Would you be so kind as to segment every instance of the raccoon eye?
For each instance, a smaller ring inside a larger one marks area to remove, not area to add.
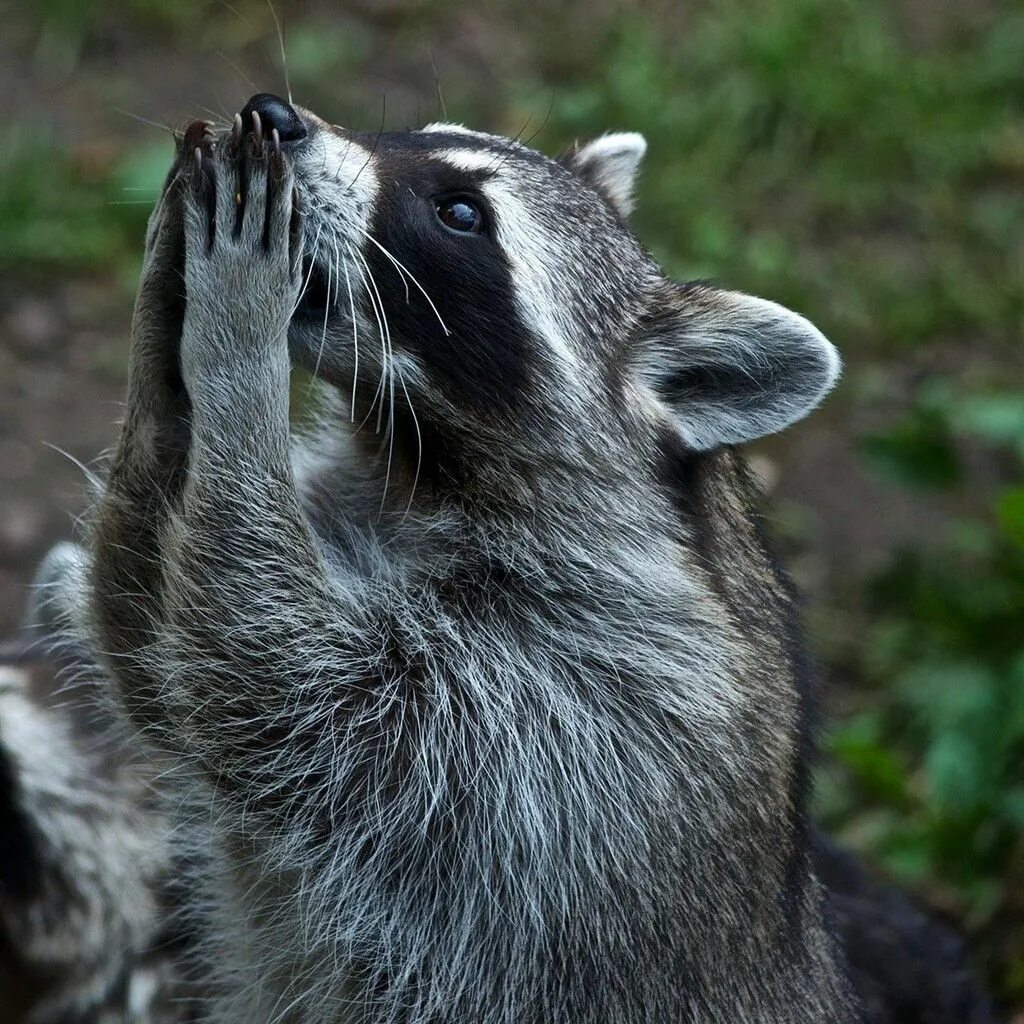
[[[483,216],[479,208],[468,199],[456,197],[437,201],[435,205],[437,216],[443,225],[453,231],[468,233],[479,233],[483,226]]]

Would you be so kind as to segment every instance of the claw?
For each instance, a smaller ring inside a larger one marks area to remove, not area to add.
[[[185,130],[183,137],[184,152],[187,153],[198,148],[208,148],[211,139],[207,122],[195,120],[189,123]]]
[[[302,266],[302,216],[299,204],[299,198],[297,190],[293,187],[291,194],[291,209],[289,223],[289,248],[293,273],[299,273]]]
[[[271,154],[269,163],[276,181],[284,180],[285,166],[280,137],[278,129],[274,128],[271,132]]]
[[[243,121],[240,113],[236,113],[233,122],[230,134],[229,141],[230,147],[233,154],[237,153],[242,140],[243,130]]]
[[[262,124],[260,116],[258,112],[254,110],[252,113],[253,131],[253,138],[257,148],[262,149],[264,140],[263,135]]]

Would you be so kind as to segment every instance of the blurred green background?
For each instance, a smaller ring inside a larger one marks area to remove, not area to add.
[[[673,3],[564,0],[530,7],[492,0],[457,8],[440,0],[319,3],[277,2],[294,99],[335,121],[365,128],[414,126],[442,117],[527,138],[553,153],[574,139],[612,129],[640,130],[651,143],[635,220],[639,234],[675,275],[710,278],[775,299],[806,313],[840,346],[848,365],[843,384],[819,415],[754,452],[783,550],[808,598],[807,625],[824,672],[826,718],[816,811],[834,833],[967,932],[989,981],[1009,1006],[1024,1008],[1024,236],[1024,4],[992,0],[807,0]],[[0,627],[12,630],[32,563],[84,505],[81,473],[72,460],[90,461],[113,437],[124,374],[128,322],[146,217],[172,153],[166,127],[197,116],[228,117],[255,90],[285,91],[273,13],[263,0],[27,0],[3,12],[0,78],[8,114],[0,167]]]

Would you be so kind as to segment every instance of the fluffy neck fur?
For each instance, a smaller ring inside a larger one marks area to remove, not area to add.
[[[222,848],[221,904],[259,974],[239,1015],[296,1002],[296,1021],[602,1021],[823,1020],[845,998],[804,847],[801,781],[802,710],[789,640],[790,603],[755,528],[746,475],[732,452],[665,460],[663,481],[627,508],[613,485],[550,489],[562,502],[531,518],[485,518],[429,494],[380,517],[379,476],[353,480],[348,459],[306,452],[299,483],[339,580],[379,617],[381,646],[367,690],[331,704],[318,684],[298,692],[310,733],[334,745],[329,777],[309,776],[307,747],[283,746],[278,766],[295,831],[262,836],[250,849]],[[250,797],[251,814],[282,799],[279,781]],[[682,486],[692,506],[681,514],[672,492]],[[600,516],[582,507],[601,496]]]

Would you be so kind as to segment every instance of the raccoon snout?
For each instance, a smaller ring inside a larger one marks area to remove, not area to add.
[[[277,129],[281,143],[295,144],[306,138],[308,131],[300,116],[287,102],[274,94],[260,93],[251,97],[241,112],[242,122],[247,130],[252,130],[254,112],[259,115],[259,122],[268,137],[273,129]]]

